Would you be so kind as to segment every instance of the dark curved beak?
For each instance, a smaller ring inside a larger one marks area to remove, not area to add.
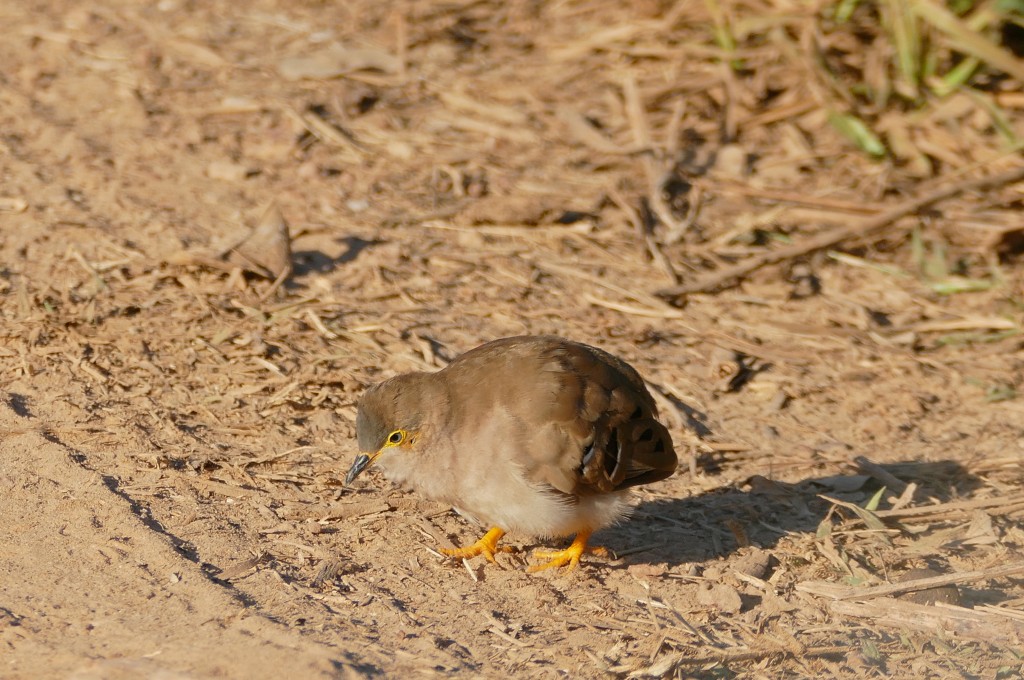
[[[347,486],[366,469],[370,466],[379,455],[379,451],[373,455],[361,454],[355,459],[344,480],[344,485]]]

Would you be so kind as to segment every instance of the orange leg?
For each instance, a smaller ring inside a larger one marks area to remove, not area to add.
[[[494,556],[496,552],[511,552],[512,548],[506,546],[498,547],[497,543],[504,536],[505,532],[502,528],[493,527],[482,537],[470,546],[466,547],[451,549],[441,549],[442,553],[449,556],[459,558],[468,558],[483,555],[490,563],[495,563],[495,558]]]
[[[533,555],[539,559],[550,560],[542,564],[530,566],[528,572],[536,572],[568,565],[568,571],[575,569],[578,565],[582,555],[586,553],[601,555],[606,555],[607,551],[602,547],[588,547],[587,543],[592,531],[581,531],[575,537],[572,543],[568,548],[558,551],[535,551]]]

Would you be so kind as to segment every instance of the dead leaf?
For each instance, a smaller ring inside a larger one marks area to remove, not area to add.
[[[222,255],[227,261],[252,273],[272,279],[276,279],[288,273],[292,265],[291,259],[290,238],[287,224],[276,205],[271,203],[257,225],[249,235]]]
[[[297,80],[305,78],[318,79],[332,78],[359,71],[374,70],[390,74],[398,73],[401,66],[399,59],[394,55],[381,48],[352,46],[339,43],[334,43],[312,54],[285,58],[279,61],[277,67],[280,74],[288,80]]]

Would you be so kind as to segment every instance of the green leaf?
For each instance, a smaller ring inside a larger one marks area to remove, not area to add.
[[[859,4],[859,0],[840,0],[840,2],[836,5],[834,13],[834,20],[838,23],[844,23],[848,21]]]
[[[850,140],[863,151],[875,157],[883,157],[886,153],[886,148],[878,136],[874,134],[862,120],[850,114],[832,112],[828,116],[829,123],[841,134]]]
[[[882,498],[883,494],[886,490],[884,486],[878,490],[868,502],[865,506],[865,510],[873,512],[877,510],[880,502]]]
[[[991,403],[1015,399],[1017,395],[1015,388],[1011,385],[1003,383],[996,383],[986,388],[985,400]]]
[[[954,276],[929,283],[929,287],[936,292],[942,295],[950,295],[969,292],[979,292],[989,290],[998,285],[996,281],[989,279],[976,279]]]
[[[921,71],[921,58],[922,50],[919,27],[907,0],[888,0],[887,26],[897,54],[897,63],[905,84],[910,88],[910,94],[916,99],[918,95],[919,78]]]
[[[816,538],[821,539],[828,538],[832,533],[832,524],[830,518],[826,517],[819,524],[816,531]]]
[[[896,266],[872,262],[868,260],[837,251],[827,251],[826,255],[830,258],[838,262],[851,266],[871,269],[885,274],[902,278],[911,278],[911,274]]]
[[[1015,328],[993,332],[970,332],[952,333],[941,336],[936,340],[939,345],[949,345],[953,346],[973,344],[990,343],[998,342],[1021,333],[1021,329]]]
[[[884,661],[884,658],[877,644],[870,640],[863,640],[861,644],[863,656],[873,661],[878,662]]]
[[[1008,14],[1013,13],[1024,14],[1024,0],[998,0],[995,4],[996,8],[999,12]]]
[[[963,59],[943,76],[932,84],[931,88],[936,95],[942,97],[947,96],[965,84],[975,72],[980,64],[980,60],[975,57],[968,57]]]
[[[915,14],[921,19],[947,38],[954,48],[968,55],[976,57],[992,67],[1002,71],[1019,81],[1024,81],[1024,60],[1019,59],[1015,54],[976,30],[972,30],[966,23],[935,0],[915,0],[910,4]]]

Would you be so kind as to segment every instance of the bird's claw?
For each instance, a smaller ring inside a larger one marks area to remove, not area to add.
[[[590,536],[589,532],[580,532],[575,538],[572,544],[565,549],[556,551],[540,550],[534,552],[533,556],[538,559],[547,561],[541,564],[529,566],[527,571],[531,573],[567,566],[567,571],[572,571],[577,567],[583,554],[587,553],[605,556],[609,553],[604,547],[590,547],[586,544]]]
[[[444,555],[456,558],[469,558],[482,555],[491,563],[496,563],[495,554],[513,552],[513,548],[506,546],[497,546],[498,542],[505,532],[495,526],[473,544],[465,547],[440,550]]]

